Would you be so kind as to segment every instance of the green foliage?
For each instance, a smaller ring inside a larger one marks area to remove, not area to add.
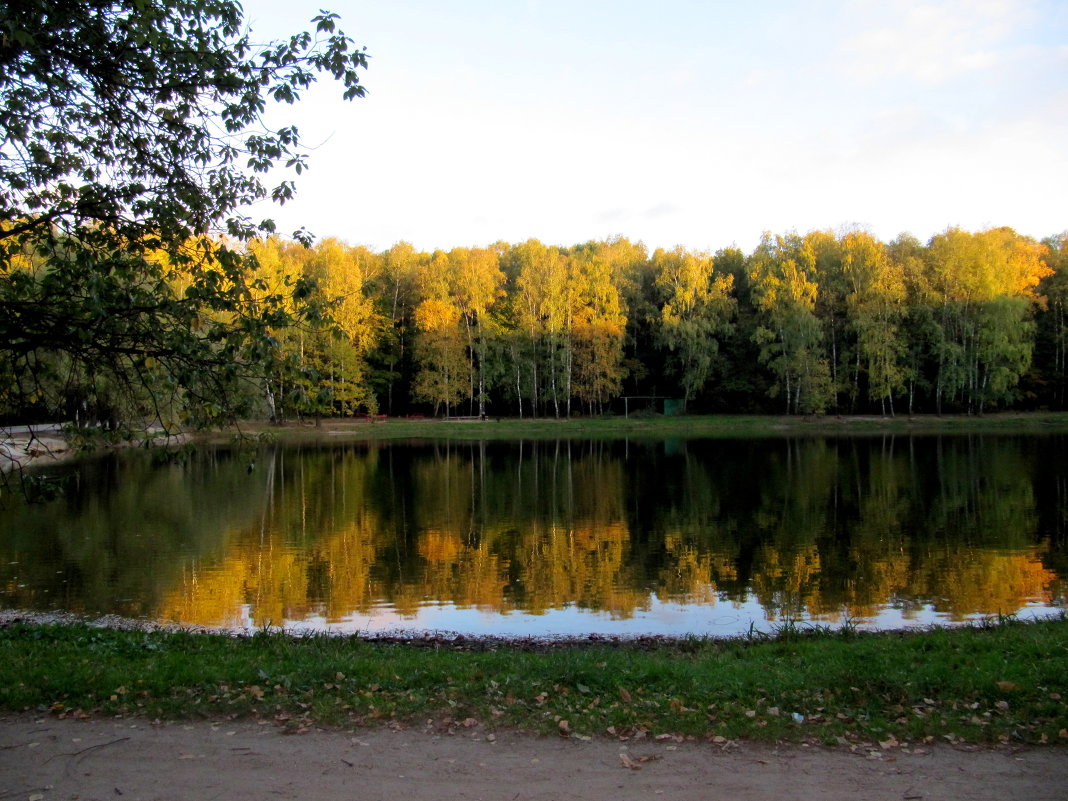
[[[714,260],[706,254],[691,254],[678,247],[673,253],[657,249],[651,261],[656,274],[655,283],[662,300],[659,324],[659,344],[670,351],[669,367],[678,375],[684,399],[687,403],[702,390],[710,378],[719,345],[719,337],[730,332],[730,321],[734,304],[730,294],[734,276],[714,274]]]
[[[100,420],[105,384],[122,405],[115,414],[169,425],[186,409],[195,421],[208,422],[249,411],[249,393],[275,355],[271,331],[316,314],[307,304],[310,287],[300,280],[268,289],[244,251],[218,235],[240,241],[274,228],[270,219],[255,224],[241,213],[250,204],[267,197],[284,203],[295,190],[290,179],[268,189],[260,177],[278,165],[300,174],[307,164],[296,127],[265,128],[264,117],[270,104],[294,104],[321,72],[340,82],[346,99],[364,95],[357,72],[367,59],[336,26],[335,17],[325,12],[312,20],[316,29],[278,42],[255,44],[235,0],[73,0],[66,2],[29,1],[4,5],[0,67],[0,358],[6,413],[63,408]]]
[[[812,275],[816,266],[815,253],[808,243],[795,236],[773,240],[766,234],[750,262],[749,279],[763,322],[754,333],[754,340],[762,346],[760,358],[775,372],[779,379],[772,392],[783,394],[787,413],[811,414],[825,412],[832,395],[829,364],[824,347],[822,322],[815,312],[819,286]]]
[[[1046,260],[1052,272],[1043,279],[1039,287],[1040,296],[1046,299],[1045,306],[1040,308],[1036,318],[1035,362],[1036,370],[1029,383],[1034,395],[1052,404],[1056,408],[1064,408],[1068,400],[1068,232],[1043,241],[1050,252]]]

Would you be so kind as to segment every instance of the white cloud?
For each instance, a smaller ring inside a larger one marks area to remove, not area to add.
[[[1015,47],[1011,36],[1032,16],[1029,0],[993,0],[986,2],[971,0],[947,0],[943,2],[918,3],[907,0],[880,0],[852,4],[846,18],[847,28],[857,30],[843,42],[841,50],[848,61],[848,72],[853,79],[862,83],[904,78],[923,84],[940,84],[976,72],[989,71],[1013,58]]]

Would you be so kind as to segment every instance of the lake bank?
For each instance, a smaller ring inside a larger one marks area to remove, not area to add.
[[[1068,619],[1029,623],[1010,621],[953,629],[872,634],[785,626],[776,637],[567,643],[544,647],[502,641],[423,637],[403,642],[321,635],[294,637],[275,631],[246,636],[100,628],[83,624],[35,625],[13,622],[0,628],[0,708],[12,713],[46,712],[64,718],[127,716],[152,719],[237,718],[272,721],[295,731],[320,726],[347,728],[387,725],[490,736],[499,730],[634,742],[705,742],[722,745],[739,740],[820,744],[855,749],[893,750],[931,747],[935,743],[1001,745],[1068,744],[1068,681],[1062,658],[1068,646]]]
[[[436,418],[371,416],[272,423],[260,420],[243,420],[230,428],[176,433],[169,437],[152,436],[147,444],[162,448],[183,446],[188,443],[235,444],[240,445],[265,442],[300,443],[363,440],[425,439],[468,440],[607,438],[631,437],[638,438],[727,438],[809,436],[937,435],[1000,433],[1068,433],[1068,412],[1005,412],[979,416],[967,415],[831,416],[709,415],[543,418]],[[86,453],[82,446],[73,448],[59,425],[0,427],[0,471],[7,472],[68,461]],[[144,446],[145,441],[129,441],[118,444],[102,444],[95,452],[121,447]]]
[[[741,438],[745,437],[915,435],[1003,433],[1068,433],[1068,412],[1013,412],[974,416],[946,416],[924,415],[888,417],[862,416],[814,416],[704,415],[608,417],[555,419],[551,418],[506,419],[360,418],[294,422],[279,425],[250,421],[237,425],[237,432],[252,438],[266,438],[281,441],[333,441],[338,438],[375,439],[427,438],[436,439],[551,439],[560,438],[683,437]],[[203,438],[217,442],[232,440],[232,432],[204,433]]]

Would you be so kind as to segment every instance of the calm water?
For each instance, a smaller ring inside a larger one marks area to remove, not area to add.
[[[10,608],[120,614],[157,620],[239,628],[269,625],[347,631],[407,629],[499,634],[644,633],[728,635],[791,620],[893,627],[960,621],[991,614],[1047,615],[1068,605],[1068,437],[897,437],[888,438],[359,444],[255,451],[204,450],[180,464],[154,465],[148,453],[131,452],[55,471],[67,491],[57,502],[0,509],[0,605]]]

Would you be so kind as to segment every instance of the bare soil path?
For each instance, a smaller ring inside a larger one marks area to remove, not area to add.
[[[0,799],[87,801],[296,799],[307,801],[346,799],[404,801],[579,799],[677,799],[873,801],[1065,801],[1068,797],[1068,751],[1061,748],[1025,750],[963,750],[941,746],[918,752],[855,753],[813,747],[744,745],[728,747],[691,743],[587,741],[539,738],[512,733],[443,735],[407,730],[316,731],[289,735],[276,725],[245,722],[152,723],[141,720],[63,720],[0,718]]]

